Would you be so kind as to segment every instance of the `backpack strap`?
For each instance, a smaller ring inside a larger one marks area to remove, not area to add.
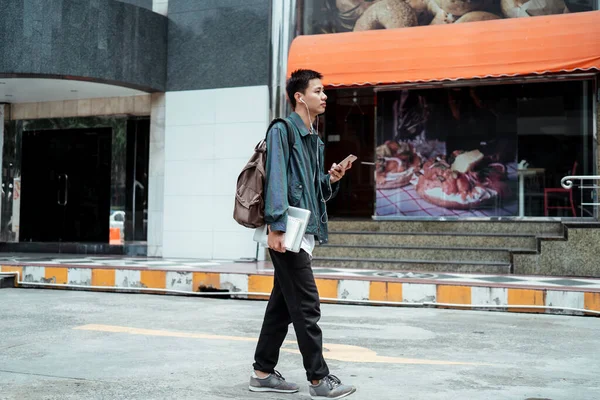
[[[271,129],[277,122],[283,122],[286,126],[288,133],[288,141],[291,147],[295,144],[295,136],[294,131],[289,120],[286,118],[276,118],[271,121],[266,134],[267,136]],[[266,140],[266,135],[265,137],[265,142]]]

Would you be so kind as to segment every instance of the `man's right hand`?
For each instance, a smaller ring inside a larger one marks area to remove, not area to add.
[[[268,247],[273,250],[278,252],[285,253],[286,251],[285,244],[285,232],[277,231],[269,231],[268,238]]]

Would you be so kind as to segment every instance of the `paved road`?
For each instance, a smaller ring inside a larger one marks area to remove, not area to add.
[[[291,331],[278,367],[287,379],[301,383],[301,393],[293,395],[254,394],[246,391],[255,343],[266,302],[111,293],[16,289],[1,289],[0,294],[0,399],[144,399],[294,399],[309,399],[300,357]],[[322,323],[330,369],[344,381],[357,385],[358,391],[351,399],[383,400],[387,399],[442,400],[456,399],[483,400],[547,399],[600,400],[599,369],[600,319],[594,318],[449,310],[324,305]]]

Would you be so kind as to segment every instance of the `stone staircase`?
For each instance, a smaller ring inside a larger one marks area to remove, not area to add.
[[[565,240],[565,228],[561,222],[500,221],[329,221],[329,244],[316,247],[313,254],[313,266],[325,267],[394,270],[440,272],[509,274],[514,272],[514,256],[518,254],[539,254],[541,240]]]

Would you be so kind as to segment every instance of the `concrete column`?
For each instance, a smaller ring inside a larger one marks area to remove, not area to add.
[[[156,93],[152,95],[149,158],[149,177],[148,210],[148,256],[155,257],[161,257],[163,253],[163,230],[164,208],[165,168],[165,128],[166,112],[165,107],[166,105],[164,93]]]

